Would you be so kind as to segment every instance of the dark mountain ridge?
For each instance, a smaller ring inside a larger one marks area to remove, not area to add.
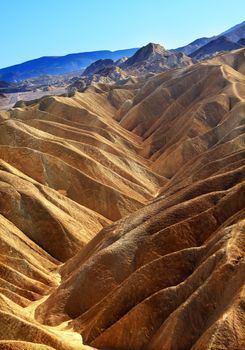
[[[190,54],[190,58],[191,57],[198,60],[201,59],[226,51],[229,51],[236,50],[243,47],[241,45],[230,40],[225,36],[219,36],[219,37],[211,41],[197,50]]]
[[[184,46],[171,50],[174,52],[183,52],[188,55],[192,54],[195,50],[196,51],[203,46],[216,39],[222,36],[224,36],[229,40],[233,42],[236,42],[245,37],[245,21],[241,22],[243,23],[238,24],[219,34],[215,36],[209,37],[205,37],[197,39],[194,41]]]
[[[135,48],[131,48],[133,49],[128,49],[115,51],[111,51],[107,50],[81,53],[71,54],[64,56],[46,56],[19,64],[12,66],[0,69],[0,80],[11,81],[17,81],[27,79],[38,76],[43,75],[59,75],[68,73],[76,71],[82,71],[88,66],[95,61],[99,59],[110,59],[117,60],[121,58],[126,56],[128,57],[134,54],[138,50]]]

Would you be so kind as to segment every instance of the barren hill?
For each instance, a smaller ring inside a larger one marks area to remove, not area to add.
[[[122,85],[132,79],[132,77],[138,80],[139,77],[152,75],[172,69],[174,69],[189,66],[193,64],[193,62],[191,58],[180,52],[174,53],[167,50],[161,45],[153,43],[149,43],[148,45],[144,46],[138,50],[136,52],[132,57],[118,60],[114,62],[114,61],[106,59],[97,61],[88,66],[81,77],[74,78],[74,81],[69,86],[68,90],[71,91],[77,90],[82,92],[90,85],[94,83],[117,84]]]
[[[95,84],[82,93],[77,92],[70,97],[50,96],[0,114],[0,349],[41,349],[45,350],[100,349],[194,350],[243,349],[245,345],[245,301],[244,297],[245,267],[245,220],[244,215],[245,193],[245,152],[244,145],[245,93],[244,58],[245,50],[241,49],[205,62],[147,77],[131,80],[119,85]]]
[[[214,55],[218,53],[235,50],[240,48],[244,45],[241,45],[232,41],[226,37],[225,36],[221,36],[211,41],[197,50],[190,54],[191,57],[197,59],[197,60],[206,58],[207,57]]]
[[[162,46],[158,44],[150,43],[140,49],[131,57],[123,63],[121,64],[121,68],[125,69],[131,73],[137,72],[151,72],[158,73],[168,69],[174,68],[178,68],[191,65],[192,63],[192,59],[184,54],[182,53],[173,53],[167,50]]]
[[[174,52],[182,52],[186,54],[186,55],[190,55],[199,49],[203,47],[212,41],[213,41],[221,37],[225,37],[228,41],[235,43],[239,42],[239,40],[245,38],[245,21],[241,22],[243,23],[238,24],[219,34],[211,37],[205,37],[197,39],[187,45],[171,50]],[[221,51],[225,51],[221,45]],[[225,46],[227,46],[227,43],[225,43]],[[244,44],[240,43],[238,43],[242,45]],[[219,45],[219,40],[218,43]]]

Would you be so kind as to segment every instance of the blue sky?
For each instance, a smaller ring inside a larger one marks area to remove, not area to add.
[[[64,55],[70,53],[108,49],[113,50],[143,46],[149,42],[157,42],[162,44],[167,48],[174,48],[188,43],[199,37],[217,34],[240,22],[245,21],[245,0],[239,0],[139,0],[6,0],[0,0],[0,22],[1,44],[0,67],[4,67],[42,56],[51,55]]]

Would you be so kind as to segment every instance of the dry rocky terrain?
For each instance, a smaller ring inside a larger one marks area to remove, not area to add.
[[[144,77],[143,79],[152,75],[172,69],[190,66],[193,64],[193,60],[181,52],[171,52],[167,50],[161,45],[153,43],[149,43],[136,51],[136,52],[133,56],[128,58],[126,57],[116,61],[109,59],[101,59],[93,63],[85,69],[81,77],[74,78],[74,82],[69,85],[68,89],[72,91],[73,90],[84,91],[89,86],[94,83],[114,84],[114,83],[122,85],[140,77]]]
[[[71,97],[49,96],[0,113],[0,349],[17,350],[127,349],[132,350],[241,350],[245,348],[245,216],[245,147],[244,132],[245,110],[245,50],[241,49],[209,60],[150,76],[130,79],[121,84],[94,83],[82,93],[77,92]]]

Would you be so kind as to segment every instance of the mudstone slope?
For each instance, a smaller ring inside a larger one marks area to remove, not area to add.
[[[167,350],[240,349],[245,348],[245,261],[245,222],[244,215],[245,193],[245,162],[244,135],[245,103],[244,48],[197,64],[126,82],[119,85],[93,84],[83,93],[77,92],[70,97],[50,96],[0,113],[0,349],[42,350],[103,349]]]

